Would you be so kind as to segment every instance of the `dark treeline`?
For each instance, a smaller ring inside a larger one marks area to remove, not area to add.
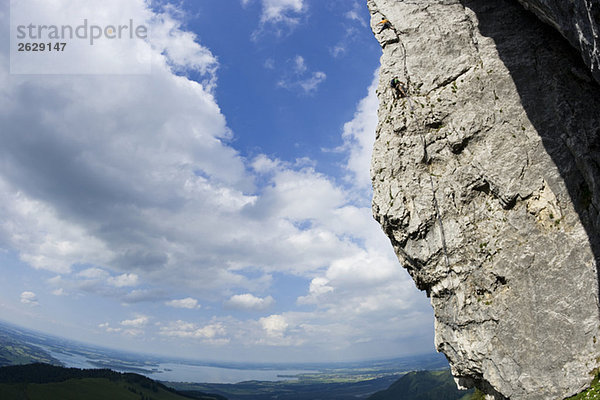
[[[31,364],[0,367],[0,384],[33,383],[40,384],[44,384],[64,382],[73,379],[106,379],[113,382],[125,382],[129,384],[138,386],[156,393],[160,390],[171,392],[183,397],[194,399],[227,400],[225,397],[217,395],[211,395],[199,392],[182,393],[144,376],[133,373],[122,373],[113,371],[109,369],[89,369],[67,368],[41,363],[35,363]],[[129,390],[134,391],[131,387]]]
[[[42,363],[35,363],[33,364],[8,366],[0,368],[0,383],[36,383],[40,384],[62,382],[71,379],[75,379],[94,378],[98,379],[102,378],[112,381],[124,380],[133,383],[141,383],[144,381],[162,386],[164,386],[147,378],[136,374],[116,372],[108,369],[88,369],[68,368],[60,367]]]

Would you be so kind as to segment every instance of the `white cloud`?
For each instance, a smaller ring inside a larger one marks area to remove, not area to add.
[[[304,80],[299,82],[301,87],[305,93],[310,93],[316,91],[318,87],[326,78],[326,74],[323,72],[314,72],[310,78]]]
[[[109,276],[108,272],[99,268],[93,267],[94,268],[89,268],[81,271],[76,275],[79,277],[87,279],[104,279],[108,277]]]
[[[261,12],[259,26],[252,34],[251,39],[255,41],[261,36],[267,34],[279,37],[289,34],[295,26],[299,24],[303,15],[307,12],[308,6],[306,0],[260,0],[261,8]],[[242,6],[245,7],[252,1],[250,0],[242,0]]]
[[[303,56],[297,55],[288,61],[290,68],[278,83],[278,86],[290,90],[295,90],[305,94],[309,94],[314,92],[317,90],[321,83],[325,81],[327,77],[325,73],[321,71],[310,72]]]
[[[261,18],[261,22],[271,22],[275,23],[280,22],[293,23],[297,23],[297,15],[305,12],[307,7],[304,0],[262,0],[262,4],[263,10]]]
[[[363,17],[361,17],[361,12],[363,8],[364,10],[364,5],[359,4],[358,2],[354,1],[352,5],[352,9],[346,12],[344,15],[346,18],[352,21],[357,22],[362,26],[365,27],[367,26],[367,23]]]
[[[152,44],[163,53],[167,56],[171,64],[180,70],[190,69],[197,71],[206,76],[203,82],[204,86],[210,91],[216,86],[216,73],[218,65],[216,57],[206,48],[200,45],[197,40],[197,36],[192,32],[183,30],[181,21],[177,18],[178,14],[183,14],[183,11],[177,9],[171,4],[164,7],[161,13],[155,14],[152,27]]]
[[[265,60],[264,65],[263,63],[264,68],[271,70],[275,69],[275,61],[273,58],[269,58]]]
[[[17,250],[22,260],[37,269],[44,269],[60,273],[69,273],[73,264],[86,262],[97,263],[102,263],[108,260],[111,254],[102,241],[86,232],[84,228],[66,220],[60,217],[50,204],[29,197],[22,191],[17,189],[5,179],[6,169],[3,175],[0,171],[0,235],[0,239],[4,238],[5,245]],[[0,102],[9,100],[0,91]],[[7,140],[11,133],[5,130],[4,136]],[[0,120],[3,115],[0,111]]]
[[[375,132],[377,124],[377,111],[379,104],[376,94],[376,89],[380,78],[377,70],[371,85],[368,90],[368,95],[361,100],[354,115],[353,119],[344,125],[342,137],[344,141],[343,151],[347,151],[349,155],[346,167],[350,174],[347,179],[352,182],[357,186],[370,193],[371,189],[370,169],[365,166],[369,166],[375,137]]]
[[[118,299],[124,304],[131,304],[135,303],[163,301],[168,296],[165,291],[157,288],[147,289],[139,289],[131,290],[130,288],[139,284],[140,280],[138,275],[134,273],[127,273],[114,276],[111,276],[109,272],[97,267],[91,267],[70,275],[58,275],[46,281],[52,290],[53,294],[59,296],[69,294],[73,294],[84,293]]]
[[[145,334],[145,329],[149,322],[150,318],[144,315],[138,315],[133,319],[120,321],[121,328],[116,328],[106,327],[107,332],[112,333],[121,333],[127,336],[134,337],[141,336]]]
[[[282,337],[289,326],[286,320],[282,315],[272,315],[267,317],[261,318],[259,321],[262,327],[269,336]]]
[[[346,50],[346,46],[342,44],[339,44],[331,48],[330,52],[332,56],[336,58],[341,56],[345,54],[347,49]]]
[[[270,158],[263,154],[259,154],[253,161],[251,165],[255,172],[263,174],[276,172],[278,168],[283,167],[282,163],[278,160]]]
[[[298,74],[302,74],[306,72],[307,71],[307,67],[305,61],[303,57],[299,55],[295,55],[297,56],[293,59],[294,71],[294,72]]]
[[[303,56],[297,55],[288,61],[290,68],[278,83],[278,86],[290,90],[296,90],[302,93],[307,94],[313,93],[317,90],[321,83],[325,81],[327,77],[325,73],[321,71],[310,72]]]
[[[28,291],[25,291],[21,293],[20,298],[20,302],[26,305],[31,306],[38,306],[39,304],[36,294],[32,292]]]
[[[112,328],[108,322],[106,322],[98,325],[98,327],[104,330],[108,333],[117,333],[122,332],[122,329],[120,328]]]
[[[263,310],[268,308],[274,304],[274,300],[270,295],[264,298],[260,298],[248,293],[244,294],[232,296],[226,303],[226,305],[232,308],[247,310]]]
[[[13,105],[0,110],[3,132],[2,156],[8,161],[0,167],[0,238],[3,246],[14,249],[22,260],[34,267],[69,275],[74,265],[98,265],[80,273],[79,277],[87,279],[110,279],[109,284],[119,287],[135,284],[140,272],[133,270],[152,271],[145,276],[161,282],[165,266],[192,272],[196,265],[208,265],[205,273],[192,280],[211,282],[240,279],[225,271],[211,270],[211,266],[224,264],[211,254],[204,258],[205,249],[197,245],[197,238],[215,236],[215,240],[208,240],[205,246],[227,245],[226,226],[214,233],[219,214],[238,211],[254,198],[243,193],[253,191],[252,177],[246,174],[244,162],[234,149],[224,143],[231,135],[213,98],[204,87],[172,73],[169,60],[156,53],[153,76],[59,77],[55,80],[39,79],[24,76],[13,79],[0,89],[0,103]],[[18,109],[39,110],[44,119],[29,119],[27,129],[20,121]],[[170,25],[156,31],[160,47],[176,45],[160,36],[177,34],[177,28]],[[7,73],[6,59],[0,59],[0,72]],[[207,71],[214,65],[214,59],[205,59]],[[46,111],[48,98],[59,99]],[[204,218],[208,209],[214,210],[214,217]],[[108,270],[123,273],[109,278]],[[234,224],[235,217],[228,217],[226,225]],[[159,17],[155,24],[169,23]],[[183,52],[195,52],[193,46]]]
[[[138,283],[138,276],[132,273],[123,274],[115,277],[108,278],[107,282],[111,285],[117,287],[125,287],[136,286]]]
[[[229,339],[226,336],[226,330],[222,323],[217,322],[200,327],[196,324],[179,320],[178,321],[172,322],[165,326],[160,327],[160,335],[172,337],[191,339],[198,339],[211,344],[217,345],[221,345],[229,343]]]
[[[171,307],[178,308],[191,309],[195,309],[200,308],[200,305],[198,304],[198,300],[190,297],[182,299],[167,301],[165,304]]]
[[[121,331],[124,334],[131,337],[136,337],[144,335],[144,331],[140,329],[125,329]]]
[[[125,327],[137,328],[141,328],[145,326],[149,323],[149,317],[142,315],[140,315],[133,319],[120,321],[120,325],[121,325]]]
[[[0,109],[0,120],[3,127],[3,144],[0,155],[8,161],[0,166],[0,238],[2,245],[13,250],[32,266],[61,273],[61,281],[54,284],[54,290],[62,288],[70,293],[81,291],[115,297],[127,301],[128,292],[117,290],[142,283],[163,288],[162,301],[172,287],[200,288],[218,292],[233,285],[249,291],[265,288],[269,272],[286,265],[287,272],[303,274],[326,266],[355,246],[344,235],[332,232],[316,220],[333,219],[336,210],[347,202],[344,190],[310,167],[283,163],[260,155],[251,166],[227,142],[231,134],[213,97],[201,85],[173,74],[166,59],[156,54],[152,76],[55,77],[51,80],[20,77],[21,85],[12,80],[0,88],[0,101],[8,106]],[[256,266],[264,275],[250,279],[237,271]],[[27,133],[19,116],[19,109],[37,110],[28,120]],[[266,172],[266,185],[257,189],[254,183],[258,175]],[[74,275],[70,272],[78,265],[93,265]],[[308,228],[302,225],[302,220],[315,220]],[[62,100],[47,103],[48,97]]]
[[[329,279],[322,277],[315,277],[311,282],[309,288],[309,295],[300,297],[298,299],[298,304],[316,304],[321,296],[334,291],[333,287],[329,285]]]
[[[265,293],[273,281],[272,272],[305,280],[307,290],[297,301],[305,312],[285,312],[254,320],[216,320],[203,324],[180,321],[155,328],[149,325],[157,316],[139,315],[98,327],[108,332],[139,336],[155,329],[165,340],[187,338],[210,344],[234,343],[242,345],[307,346],[325,352],[365,340],[376,334],[390,343],[409,338],[413,331],[427,326],[432,319],[423,311],[425,302],[400,267],[385,237],[371,216],[368,191],[370,149],[373,138],[376,102],[374,85],[358,107],[353,121],[345,125],[342,151],[349,155],[346,169],[349,177],[344,183],[317,171],[314,160],[286,161],[259,154],[249,162],[230,143],[232,135],[211,92],[218,60],[184,31],[172,12],[154,17],[157,35],[152,76],[97,76],[9,77],[7,58],[0,54],[0,118],[2,133],[0,173],[0,247],[12,250],[28,265],[61,274],[47,281],[55,293],[90,294],[114,298],[122,302],[152,302],[164,305],[175,292],[202,293],[201,301],[209,299],[255,309],[266,309],[275,301],[269,296],[261,298],[249,293]],[[289,59],[295,91],[315,91],[326,76],[313,70],[302,56]],[[298,15],[306,10],[304,2],[268,2],[273,18]],[[205,72],[205,85],[199,84],[175,73],[190,68]],[[168,306],[198,306],[196,298],[170,300]],[[20,297],[25,304],[37,304],[37,297]],[[143,282],[144,289],[130,290]]]
[[[162,301],[169,296],[161,289],[135,289],[123,294],[123,292],[119,292],[118,295],[124,304],[130,304],[146,302],[150,302],[150,303]]]

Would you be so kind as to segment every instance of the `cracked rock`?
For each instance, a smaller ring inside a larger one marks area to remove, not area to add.
[[[390,239],[398,257],[420,288],[429,294],[435,315],[436,348],[447,356],[458,385],[479,388],[495,399],[563,399],[588,387],[600,362],[600,318],[597,263],[600,258],[600,120],[600,87],[589,67],[563,36],[512,0],[368,0],[372,27],[382,47],[379,120],[372,161],[373,213]],[[394,75],[407,84],[409,98],[394,99],[389,83]],[[550,1],[528,1],[531,11],[552,15]],[[386,17],[394,27],[380,33],[376,23]],[[596,42],[583,35],[593,53]],[[594,14],[597,3],[583,1]]]

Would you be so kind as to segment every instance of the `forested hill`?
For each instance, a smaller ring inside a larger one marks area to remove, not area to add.
[[[419,371],[409,373],[399,379],[386,390],[378,392],[367,399],[370,400],[394,400],[398,399],[423,400],[471,400],[473,395],[473,390],[468,391],[458,390],[449,369],[442,371]]]
[[[130,373],[121,373],[106,369],[97,369],[85,370],[73,368],[66,368],[39,363],[34,364],[10,366],[0,368],[0,399],[7,400],[26,398],[32,400],[73,400],[77,399],[96,400],[183,400],[188,399],[211,400],[228,400],[223,396],[194,393],[183,394],[141,375]]]

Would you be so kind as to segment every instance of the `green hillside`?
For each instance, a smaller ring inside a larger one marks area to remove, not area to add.
[[[449,400],[470,399],[472,395],[472,391],[464,391],[458,390],[449,369],[442,371],[419,371],[409,373],[399,379],[386,390],[378,392],[368,398],[368,400]]]
[[[34,363],[36,362],[60,365],[59,361],[55,359],[42,349],[36,346],[31,345],[19,339],[1,326],[0,327],[0,367],[10,365]]]
[[[179,393],[155,381],[140,375],[129,373],[120,373],[109,370],[84,370],[72,368],[65,368],[44,364],[30,364],[28,365],[12,366],[0,368],[0,399],[7,400],[84,400],[187,400],[192,398],[202,400],[227,400],[221,396],[196,393],[192,396]]]

